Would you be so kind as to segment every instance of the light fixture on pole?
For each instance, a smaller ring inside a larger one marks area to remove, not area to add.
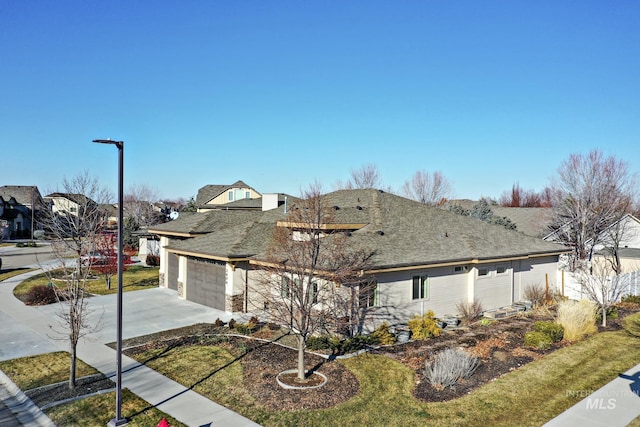
[[[118,278],[117,299],[117,346],[116,351],[117,355],[116,362],[116,417],[107,424],[111,427],[122,426],[127,424],[128,420],[122,417],[122,318],[123,284],[122,280],[123,268],[123,160],[124,142],[107,139],[95,139],[93,143],[110,144],[115,145],[118,150],[118,250],[117,273]]]

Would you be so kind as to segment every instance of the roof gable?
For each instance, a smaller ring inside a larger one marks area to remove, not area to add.
[[[217,197],[229,190],[235,188],[239,188],[251,190],[257,193],[257,191],[240,180],[230,185],[206,185],[200,188],[196,197],[196,204],[200,206],[208,204]]]

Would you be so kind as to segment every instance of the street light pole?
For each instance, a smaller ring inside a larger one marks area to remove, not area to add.
[[[117,355],[116,360],[116,417],[108,423],[109,427],[125,426],[129,421],[122,417],[122,316],[123,294],[123,282],[122,280],[123,270],[123,174],[124,142],[111,140],[95,139],[93,143],[111,144],[116,146],[118,150],[118,251],[117,274],[118,279],[117,298],[117,346],[116,351]]]

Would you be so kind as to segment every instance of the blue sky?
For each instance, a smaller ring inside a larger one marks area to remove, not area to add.
[[[347,1],[22,1],[0,2],[0,138],[3,155],[0,185],[38,185],[42,192],[85,170],[116,191],[116,148],[90,143],[98,137],[125,140],[125,186],[146,183],[165,197],[191,197],[205,184],[230,184],[240,179],[260,191],[299,194],[301,188],[317,180],[329,191],[338,180],[347,181],[351,170],[375,163],[385,185],[397,189],[418,170],[440,171],[452,182],[457,198],[498,197],[516,182],[526,189],[542,190],[568,155],[597,149],[627,161],[635,173],[640,167],[640,4],[636,1]]]

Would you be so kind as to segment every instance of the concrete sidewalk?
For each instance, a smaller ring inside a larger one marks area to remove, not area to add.
[[[0,372],[0,426],[7,427],[21,426],[38,427],[56,427],[50,418],[43,413],[1,370]]]
[[[545,424],[545,427],[622,427],[627,425],[636,418],[640,416],[640,363],[598,390],[570,390],[566,393],[572,393],[576,396],[584,396],[585,398],[555,418]]]
[[[224,425],[229,426],[257,426],[259,425],[140,364],[123,355],[122,385],[154,406],[188,426]],[[231,316],[223,312],[178,299],[170,290],[157,288],[141,291],[125,293],[123,297],[123,337],[131,337],[201,322],[213,322],[218,316],[227,322]],[[41,345],[16,346],[23,355],[12,349],[4,349],[2,355],[4,360],[24,356],[44,353],[56,350],[68,350],[68,343],[63,340],[55,340],[51,338],[52,331],[50,325],[54,324],[57,306],[29,307],[12,296],[13,288],[24,279],[39,272],[32,272],[12,278],[0,283],[0,316],[11,320],[12,330],[16,331],[14,337],[6,336],[11,331],[5,331],[4,339],[18,343],[27,335],[32,342],[40,341]],[[102,329],[89,340],[81,340],[78,346],[78,357],[107,376],[115,379],[116,352],[104,344],[115,341],[115,295],[90,298],[90,306],[96,319],[102,317]],[[43,424],[24,424],[16,425],[47,425]]]

